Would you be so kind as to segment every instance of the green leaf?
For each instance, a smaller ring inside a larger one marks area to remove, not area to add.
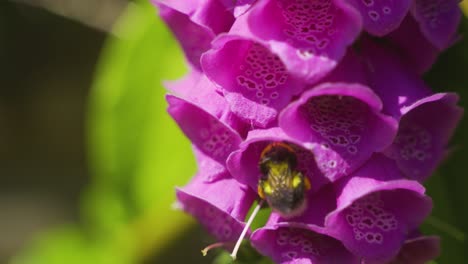
[[[162,85],[162,80],[179,78],[185,71],[183,56],[176,42],[166,27],[157,17],[156,11],[152,5],[145,4],[130,4],[126,13],[116,27],[115,33],[119,38],[111,38],[103,51],[90,101],[89,126],[92,168],[96,177],[85,204],[84,211],[90,224],[111,232],[119,226],[115,219],[119,220],[122,228],[126,228],[128,236],[139,243],[138,251],[144,256],[146,251],[154,251],[160,248],[190,223],[185,215],[170,208],[175,199],[174,185],[183,185],[194,172],[194,163],[189,143],[166,112],[165,91]]]
[[[184,185],[196,170],[190,144],[166,112],[165,92],[161,81],[181,77],[186,70],[183,55],[174,39],[157,15],[156,9],[147,1],[130,4],[105,45],[98,66],[89,101],[88,126],[91,171],[93,175],[92,182],[83,195],[82,212],[84,226],[66,227],[43,234],[14,259],[14,264],[50,264],[77,263],[116,264],[139,263],[149,255],[153,256],[193,222],[184,213],[171,209],[175,198],[175,185]]]
[[[111,243],[101,243],[98,241],[89,241],[80,228],[69,226],[65,226],[57,229],[50,230],[46,233],[41,235],[31,242],[30,248],[10,260],[11,264],[79,264],[85,263],[102,264],[114,264],[118,263],[125,264],[133,264],[130,252],[123,250],[116,250]]]

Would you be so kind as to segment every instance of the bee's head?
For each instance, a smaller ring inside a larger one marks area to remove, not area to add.
[[[279,142],[275,142],[268,145],[262,152],[260,157],[259,168],[263,175],[267,175],[272,165],[276,164],[279,165],[284,164],[282,165],[287,165],[289,169],[294,169],[297,164],[297,160],[295,152],[293,148],[285,143]]]

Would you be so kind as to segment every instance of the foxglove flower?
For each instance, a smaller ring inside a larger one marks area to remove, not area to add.
[[[405,179],[394,162],[379,154],[373,156],[365,165],[342,181],[337,183],[337,208],[327,215],[325,223],[329,235],[338,239],[352,252],[365,260],[380,263],[384,263],[392,259],[399,250],[408,233],[418,227],[424,219],[430,212],[432,205],[430,198],[424,195],[424,188],[417,182]]]
[[[388,264],[399,264],[404,263],[421,264],[425,264],[439,256],[440,252],[440,238],[433,236],[423,236],[419,235],[419,236],[412,237],[407,239],[401,249],[396,258],[395,258]]]
[[[389,45],[394,47],[398,52],[401,59],[417,73],[422,74],[429,70],[437,59],[441,51],[432,44],[424,35],[416,20],[411,16],[406,16],[406,17],[397,29],[389,33],[385,38]],[[411,41],[407,40],[411,39]]]
[[[304,84],[289,74],[281,60],[266,48],[258,43],[237,36],[225,35],[213,42],[213,49],[204,54],[201,61],[205,73],[219,88],[219,92],[223,94],[229,104],[231,111],[246,122],[251,123],[257,127],[267,127],[275,124],[275,121],[278,114],[291,100],[293,96],[298,94],[304,89]]]
[[[462,116],[463,110],[457,106],[458,96],[453,93],[438,93],[434,94],[414,72],[406,68],[401,60],[390,51],[380,48],[373,43],[367,42],[365,46],[365,57],[372,69],[368,69],[368,79],[371,85],[384,101],[385,111],[392,115],[395,119],[399,120],[399,129],[394,143],[384,152],[396,160],[402,171],[410,178],[421,181],[425,180],[434,170],[447,153],[446,146]]]
[[[394,119],[381,113],[382,103],[375,93],[367,87],[358,84],[340,83],[332,83],[328,82],[312,88],[302,94],[300,98],[288,106],[282,113],[279,119],[279,124],[287,134],[302,141],[313,145],[315,158],[326,177],[332,181],[349,174],[369,159],[373,152],[381,151],[390,144],[395,135],[397,125]]]
[[[224,166],[195,149],[199,168],[198,172],[187,186],[177,189],[176,193],[178,201],[179,207],[188,213],[199,219],[200,223],[220,242],[235,242],[240,235],[245,225],[243,221],[248,212],[250,205],[255,200],[255,193],[241,185],[234,179],[230,175]],[[229,193],[228,196],[223,194]]]
[[[258,0],[248,12],[236,19],[229,33],[233,35],[238,35],[255,41],[267,47],[282,60],[291,75],[301,78],[308,82],[315,82],[335,67],[345,52],[347,46],[355,40],[361,27],[361,20],[357,12],[346,1],[336,0],[318,1],[292,0]]]
[[[306,264],[319,263],[339,263],[360,264],[361,262],[357,256],[352,254],[337,240],[320,232],[320,230],[314,231],[309,228],[305,228],[297,227],[286,224],[275,224],[267,223],[266,227],[258,229],[251,237],[252,245],[261,253],[269,257],[277,263],[302,263]]]
[[[200,58],[201,54],[210,48],[210,42],[214,39],[216,35],[229,30],[234,20],[232,15],[218,0],[211,0],[207,1],[203,0],[179,1],[162,0],[153,0],[153,3],[157,5],[161,16],[172,29],[176,37],[180,42],[189,62],[196,68],[200,69]]]
[[[457,106],[458,96],[453,93],[433,93],[421,78],[441,53],[457,40],[457,27],[461,17],[456,0],[236,0],[206,0],[188,1],[152,0],[158,7],[161,15],[180,42],[190,67],[189,73],[182,80],[165,83],[171,94],[166,97],[169,105],[168,111],[194,146],[199,171],[188,185],[177,189],[177,198],[181,208],[195,217],[227,250],[233,248],[234,259],[242,239],[247,238],[253,247],[278,263],[423,263],[438,256],[440,243],[436,237],[423,236],[416,231],[431,211],[432,202],[422,185],[447,155],[449,141],[464,111]],[[262,206],[270,206],[272,211],[265,226],[250,231],[249,225]],[[256,204],[253,213],[247,218],[248,210]]]
[[[411,13],[415,19],[419,22],[421,30],[426,38],[437,48],[442,50],[450,46],[455,39],[457,28],[461,18],[461,12],[458,5],[459,1],[457,0],[414,0]]]
[[[201,151],[213,159],[223,164],[230,153],[237,149],[241,141],[241,138],[238,133],[227,125],[208,113],[194,105],[180,98],[169,95],[168,94],[167,99],[169,103],[169,107],[168,111],[180,126],[183,131]]]

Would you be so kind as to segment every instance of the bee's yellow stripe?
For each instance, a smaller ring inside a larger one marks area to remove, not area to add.
[[[300,186],[301,183],[302,185],[302,179],[301,174],[297,173],[298,174],[295,174],[293,178],[292,183],[293,188],[296,188]]]

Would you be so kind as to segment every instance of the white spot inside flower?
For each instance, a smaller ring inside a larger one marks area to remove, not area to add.
[[[384,239],[383,232],[388,232],[398,228],[398,222],[393,214],[385,209],[384,202],[380,197],[379,193],[375,193],[366,196],[354,202],[353,205],[348,208],[344,216],[348,224],[352,229],[356,240],[360,240],[364,238],[367,243],[376,244],[382,244]]]
[[[272,101],[279,97],[279,89],[282,89],[281,85],[285,84],[289,76],[285,67],[280,59],[266,48],[258,43],[252,44],[245,57],[241,70],[241,73],[235,78],[239,87],[245,89],[240,91],[245,97],[264,105],[270,105]],[[270,98],[265,100],[264,97]]]
[[[328,163],[328,167],[331,168],[335,168],[337,166],[337,162],[334,160],[330,160]]]
[[[362,2],[365,6],[370,7],[374,5],[374,0],[362,0]]]
[[[284,239],[289,238],[290,234],[287,230],[283,229],[281,229],[281,231],[280,229],[278,233],[279,237],[280,237]]]
[[[312,46],[307,50],[303,50],[298,53],[299,57],[303,59],[309,59],[311,54],[315,54],[318,49],[325,49],[330,41],[328,37],[335,33],[335,16],[339,9],[331,3],[333,2],[329,0],[321,1],[313,1],[297,0],[282,7],[283,11],[284,22],[288,25],[288,29],[284,30],[288,43],[298,42],[302,45]]]
[[[283,252],[282,256],[288,259],[295,259],[297,257],[298,253],[295,251],[288,251],[284,253]]]
[[[349,96],[340,96],[326,95],[324,96],[314,97],[308,100],[308,102],[302,106],[300,111],[304,112],[311,124],[312,129],[329,139],[329,142],[335,145],[341,145],[345,146],[349,144],[349,141],[353,142],[357,142],[359,138],[359,133],[363,131],[367,119],[368,111],[367,105],[359,100]],[[355,132],[350,140],[344,135],[349,134],[349,130]]]
[[[304,247],[311,247],[312,245],[312,243],[308,240],[304,240],[306,239],[302,240],[301,246],[302,245]]]
[[[301,241],[301,236],[296,236],[292,237],[289,241],[289,244],[293,246],[295,246],[299,245],[299,244]]]
[[[392,11],[390,7],[386,6],[385,5],[382,9],[382,12],[387,15],[392,13],[390,12]]]
[[[360,240],[363,238],[364,234],[363,232],[356,228],[353,229],[355,239],[359,241]]]
[[[310,231],[298,228],[293,228],[285,229],[287,228],[282,228],[277,232],[276,242],[279,252],[284,251],[281,255],[283,259],[287,260],[294,259],[298,257],[298,252],[302,252],[302,256],[323,256],[327,250],[334,247],[334,240],[324,240],[321,235]],[[289,240],[289,243],[285,245],[284,242]],[[279,233],[282,231],[286,231],[287,230],[287,235],[285,232]]]
[[[313,248],[311,247],[304,247],[306,246],[302,247],[302,251],[306,253],[313,253]]]
[[[230,131],[221,123],[213,117],[209,117],[210,119],[210,126],[206,128],[201,129],[199,133],[200,138],[203,140],[202,147],[203,151],[210,154],[214,157],[221,157],[231,150],[232,144],[232,135]]]
[[[298,50],[297,52],[298,56],[302,59],[307,60],[313,57],[314,54],[313,53],[311,50]]]
[[[380,17],[379,13],[373,10],[368,12],[368,15],[373,21],[377,21],[381,18]]]
[[[277,244],[281,246],[286,245],[288,242],[287,238],[284,238],[278,237],[276,241]]]
[[[366,232],[364,236],[365,239],[367,243],[374,244],[381,244],[383,241],[383,237],[381,233]]]
[[[330,42],[328,39],[324,39],[320,41],[317,45],[318,48],[322,50],[326,48]]]
[[[403,160],[409,161],[410,160],[422,162],[432,158],[433,146],[432,141],[432,137],[428,130],[422,127],[407,121],[402,121],[394,142],[394,145],[399,152],[397,156],[398,156]],[[394,152],[390,155],[396,156]]]
[[[437,0],[416,0],[414,4],[416,7],[415,9],[421,12],[421,17],[423,17],[434,30],[438,28],[443,25],[442,21],[441,16],[448,15],[453,7],[452,3],[451,1]]]
[[[348,146],[347,148],[347,152],[351,154],[356,154],[357,152],[357,148],[354,146]]]

